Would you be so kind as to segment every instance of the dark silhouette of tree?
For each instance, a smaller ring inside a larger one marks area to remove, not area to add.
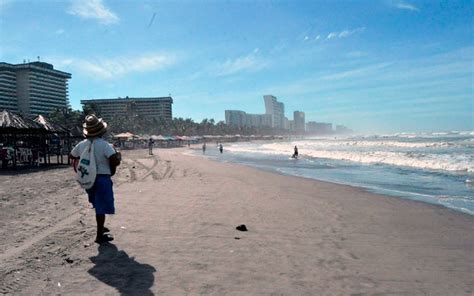
[[[283,135],[289,132],[281,129],[274,129],[270,127],[256,127],[227,125],[223,120],[216,123],[214,119],[205,118],[199,123],[195,122],[190,118],[185,119],[180,117],[167,120],[161,117],[155,118],[145,118],[131,111],[128,116],[105,118],[109,126],[109,130],[113,133],[131,132],[136,134],[157,135],[177,135],[181,136],[210,135],[234,135],[238,134],[243,136],[247,135]],[[52,122],[60,124],[70,129],[77,127],[82,128],[82,124],[86,115],[91,114],[95,114],[101,118],[100,110],[93,104],[89,104],[83,111],[73,110],[71,108],[57,109],[47,115]],[[132,110],[134,106],[130,106]]]
[[[77,110],[73,110],[70,108],[58,108],[46,115],[51,122],[59,124],[71,130],[76,127],[81,126],[83,121],[84,121],[85,115],[83,112]]]

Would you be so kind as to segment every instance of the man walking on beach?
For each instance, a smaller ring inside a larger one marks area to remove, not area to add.
[[[104,226],[106,214],[115,214],[113,187],[111,177],[120,163],[120,155],[103,137],[107,130],[107,123],[93,115],[88,115],[85,119],[83,133],[86,139],[81,142],[74,147],[70,154],[71,158],[78,160],[86,148],[88,148],[90,141],[94,148],[94,154],[97,172],[96,178],[93,187],[86,190],[89,199],[96,211],[97,233],[95,243],[101,243],[110,241],[114,238],[105,234],[110,230]]]
[[[149,155],[153,155],[153,151],[151,150],[153,150],[154,140],[150,137],[148,142],[149,154]]]

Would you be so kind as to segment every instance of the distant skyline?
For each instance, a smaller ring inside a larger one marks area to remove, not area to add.
[[[417,1],[413,0],[345,1],[111,1],[103,0],[57,1],[0,0],[0,61],[17,64],[25,60],[36,61],[38,55],[42,61],[53,64],[56,69],[72,73],[69,83],[69,98],[73,109],[81,109],[80,100],[98,98],[173,96],[173,116],[200,121],[204,118],[225,119],[224,110],[242,110],[248,113],[264,113],[263,95],[272,94],[285,104],[286,116],[291,120],[295,109],[306,113],[306,121],[328,122],[345,125],[359,132],[376,133],[463,130],[474,130],[473,1]]]

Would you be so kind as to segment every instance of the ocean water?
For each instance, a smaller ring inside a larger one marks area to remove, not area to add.
[[[239,163],[274,172],[361,187],[373,192],[440,205],[474,215],[474,130],[463,132],[431,133],[414,134],[406,133],[391,135],[382,135],[342,137],[318,137],[299,139],[288,141],[224,143],[224,153],[220,154],[217,148],[208,143],[206,156],[222,161]],[[300,156],[298,160],[290,158],[294,145],[298,146]]]

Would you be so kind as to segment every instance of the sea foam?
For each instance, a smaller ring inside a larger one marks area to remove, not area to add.
[[[322,139],[320,140],[308,140],[251,145],[233,145],[227,148],[230,151],[244,153],[260,153],[274,155],[291,155],[293,146],[298,146],[300,154],[307,157],[321,158],[348,161],[366,164],[380,164],[434,170],[453,171],[466,172],[470,173],[474,172],[474,156],[469,153],[473,147],[470,139],[460,142],[407,142],[390,140],[386,141],[346,140],[335,140]],[[453,151],[458,148],[465,152]]]

